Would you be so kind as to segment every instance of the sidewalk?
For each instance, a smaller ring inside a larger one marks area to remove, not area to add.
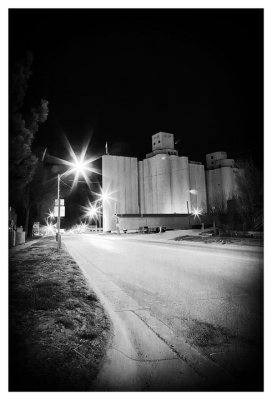
[[[10,251],[13,253],[18,251],[23,250],[32,245],[41,240],[41,238],[37,239],[29,241],[28,241],[23,244],[18,245],[14,247],[9,248],[9,252]]]

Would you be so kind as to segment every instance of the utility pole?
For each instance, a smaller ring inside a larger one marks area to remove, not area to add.
[[[187,210],[188,214],[189,228],[191,228],[190,217],[189,208],[189,204],[187,200]]]
[[[57,228],[58,233],[57,242],[57,250],[59,251],[61,247],[60,229],[60,174],[58,174],[58,197],[57,195],[58,203],[58,211]]]
[[[115,209],[116,223],[117,233],[120,234],[119,220],[117,214],[117,202],[115,202]]]

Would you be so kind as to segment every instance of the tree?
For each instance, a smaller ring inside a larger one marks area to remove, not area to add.
[[[48,101],[43,99],[40,101],[40,105],[35,108],[33,107],[26,111],[24,108],[24,102],[28,86],[28,82],[31,75],[31,68],[33,60],[32,52],[28,52],[24,58],[14,63],[10,74],[9,89],[9,188],[9,197],[10,205],[20,210],[24,210],[20,218],[24,220],[25,231],[28,232],[29,210],[29,200],[30,190],[29,185],[33,178],[37,164],[37,158],[32,152],[32,144],[40,124],[47,120],[48,112]]]
[[[244,229],[254,229],[255,224],[258,217],[263,214],[263,176],[262,172],[256,165],[253,160],[242,160],[237,162],[238,169],[238,173],[236,175],[237,192],[236,201],[238,211],[242,218],[243,222]]]
[[[45,217],[49,210],[49,209],[53,210],[57,189],[57,184],[56,179],[52,179],[48,176],[48,172],[46,167],[43,162],[39,159],[36,165],[36,169],[32,180],[28,186],[29,190],[28,197],[27,196],[29,213],[28,234],[31,234],[32,230],[33,223],[36,221],[42,221]]]

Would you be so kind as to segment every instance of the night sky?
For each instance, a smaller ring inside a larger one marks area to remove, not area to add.
[[[261,165],[263,149],[263,11],[259,9],[225,10],[146,9],[112,10],[77,9],[9,10],[9,45],[10,63],[28,50],[33,52],[34,60],[25,107],[38,105],[41,98],[48,99],[50,112],[47,122],[41,126],[33,146],[47,147],[51,155],[64,157],[63,133],[67,136],[72,145],[80,148],[88,137],[92,136],[88,153],[99,156],[104,153],[106,140],[111,154],[144,157],[151,149],[151,136],[159,131],[174,133],[180,155],[188,156],[190,160],[205,162],[205,153],[216,151],[226,151],[231,158],[252,157]]]

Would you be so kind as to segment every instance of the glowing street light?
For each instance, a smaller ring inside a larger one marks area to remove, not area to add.
[[[65,165],[69,168],[64,173],[58,174],[57,181],[57,197],[58,201],[57,208],[58,206],[57,219],[57,224],[58,240],[57,249],[60,250],[60,181],[62,177],[67,176],[74,174],[74,177],[71,189],[72,190],[77,183],[80,175],[82,175],[90,189],[90,181],[87,173],[92,173],[100,174],[99,170],[95,168],[91,168],[90,164],[98,158],[94,157],[87,159],[86,156],[87,151],[91,137],[91,135],[89,136],[89,140],[85,143],[79,156],[76,155],[73,149],[66,136],[64,135],[66,146],[67,149],[71,158],[71,162],[58,157],[50,156],[51,160],[57,162],[55,163]],[[44,160],[46,149],[43,155]]]
[[[109,192],[108,188],[106,189],[104,189],[100,188],[101,192],[100,193],[94,192],[92,192],[93,194],[97,196],[97,198],[95,204],[101,204],[99,205],[101,206],[97,207],[99,220],[98,218],[99,226],[100,229],[102,224],[101,221],[101,217],[103,214],[103,204],[104,202],[108,202],[111,200],[115,200],[113,199],[115,198],[111,197],[114,192]]]
[[[88,170],[90,172],[94,171],[88,166],[92,160],[84,160],[85,154],[84,150],[79,158],[77,157],[71,147],[71,152],[73,160],[72,162],[65,161],[65,164],[70,166],[70,167],[67,171],[62,174],[58,174],[58,180],[57,199],[58,205],[57,228],[58,236],[57,245],[57,249],[59,250],[61,246],[60,231],[60,183],[61,177],[70,175],[71,174],[75,173],[75,176],[72,187],[73,188],[76,183],[77,183],[79,175],[83,175],[84,179],[89,186],[89,182],[87,174]]]
[[[88,206],[81,206],[82,210],[84,211],[83,218],[88,218],[90,219],[97,218],[100,213],[100,211],[101,207],[97,206],[97,201],[93,202],[95,203],[93,205],[89,200],[88,202]]]
[[[202,216],[202,210],[197,207],[197,208],[192,211],[192,214],[195,216],[193,217],[198,217],[198,219],[201,214]]]
[[[98,209],[95,204],[94,206],[92,205],[91,205],[88,211],[88,216],[91,218],[96,218],[99,210]]]
[[[55,215],[54,217],[54,212],[49,209],[49,213],[48,211],[46,219],[48,220],[49,219],[52,219],[50,220],[54,219]]]
[[[97,194],[99,193],[96,193],[98,197],[98,201],[110,201],[108,200],[112,199],[111,194],[113,193],[109,193],[108,190],[105,190],[105,192],[102,188],[101,191],[101,193]]]
[[[54,231],[55,225],[51,224],[53,223],[48,223],[48,221],[46,221],[46,236],[49,236],[54,234]]]
[[[197,207],[197,208],[193,210],[192,214],[194,215],[194,219],[195,218],[197,217],[201,223],[201,228],[203,234],[204,232],[204,224],[205,223],[201,222],[200,216],[203,214],[203,210]]]

